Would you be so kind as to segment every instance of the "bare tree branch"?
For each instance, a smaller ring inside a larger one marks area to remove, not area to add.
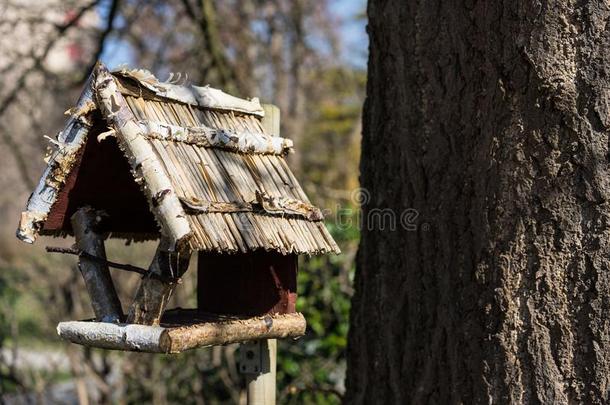
[[[141,275],[146,275],[149,273],[148,270],[135,266],[127,264],[116,263],[91,254],[82,250],[75,248],[71,248],[55,247],[47,246],[46,251],[50,253],[59,253],[80,256],[84,257],[88,259],[106,264],[110,267],[131,272],[137,273]]]
[[[203,36],[205,49],[209,55],[211,63],[217,73],[220,83],[224,88],[232,85],[238,86],[235,72],[224,52],[216,23],[216,14],[212,0],[201,0],[201,15],[197,16],[194,9],[188,0],[182,0],[186,13],[198,26]]]
[[[68,21],[64,24],[56,26],[57,35],[48,42],[40,55],[32,57],[33,61],[31,66],[25,70],[17,80],[15,85],[5,98],[0,103],[0,116],[3,115],[25,85],[29,75],[35,71],[42,68],[42,63],[52,48],[68,29],[76,25],[85,13],[97,5],[100,0],[95,0],[83,7]]]
[[[35,185],[34,182],[30,176],[28,170],[28,165],[27,160],[23,153],[19,144],[12,138],[7,130],[1,122],[0,124],[0,136],[11,152],[11,154],[15,160],[17,164],[17,168],[20,175],[24,183],[29,189],[33,189]]]
[[[71,248],[57,247],[47,246],[46,251],[50,253],[58,253],[74,255],[87,258],[87,259],[103,263],[112,268],[135,273],[154,279],[160,280],[166,282],[177,283],[181,282],[180,278],[170,278],[150,272],[150,271],[133,265],[114,262],[91,254],[87,252],[73,247]]]
[[[85,13],[90,10],[98,4],[100,0],[95,0],[80,9],[69,21],[62,25],[56,25],[56,35],[45,46],[42,52],[38,55],[32,55],[32,65],[25,69],[15,83],[15,85],[8,93],[0,103],[0,118],[8,109],[17,99],[17,97],[26,85],[27,79],[32,73],[38,70],[43,70],[42,63],[58,40],[62,38],[66,31],[77,24]],[[5,144],[10,148],[17,163],[17,167],[20,175],[25,184],[30,188],[34,188],[34,183],[30,177],[27,168],[27,160],[21,151],[18,144],[14,140],[9,131],[2,126],[0,129],[0,136]]]
[[[81,78],[80,83],[84,82],[87,78],[104,51],[106,40],[109,34],[113,31],[114,27],[114,22],[120,6],[121,0],[111,0],[110,8],[106,23],[105,29],[101,33],[97,44],[96,51],[91,60],[90,64]]]

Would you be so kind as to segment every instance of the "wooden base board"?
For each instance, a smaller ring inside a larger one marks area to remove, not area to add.
[[[267,315],[259,317],[246,318],[211,315],[192,310],[173,310],[166,312],[160,326],[151,326],[132,324],[118,324],[89,321],[71,321],[58,323],[57,330],[59,336],[71,342],[87,346],[115,350],[148,352],[155,353],[178,353],[188,350],[208,346],[223,345],[261,339],[297,338],[305,334],[306,322],[301,313]]]

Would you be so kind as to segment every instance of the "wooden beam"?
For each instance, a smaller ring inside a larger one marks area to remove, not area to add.
[[[118,90],[116,80],[102,64],[97,64],[95,71],[95,93],[100,108],[112,129],[116,132],[119,145],[130,164],[137,183],[139,183],[149,202],[149,206],[161,228],[162,234],[167,236],[171,242],[170,250],[178,251],[188,245],[188,241],[191,236],[191,228],[171,181],[161,161],[147,139],[143,136],[142,130],[124,98]]]
[[[145,325],[158,325],[165,309],[180,278],[188,268],[191,254],[190,251],[182,252],[172,252],[168,251],[171,243],[167,238],[162,238],[149,268],[148,274],[144,276],[140,284],[133,302],[128,313],[127,322],[129,323]]]
[[[123,320],[122,308],[113,283],[107,264],[99,260],[92,260],[88,255],[106,260],[106,256],[103,238],[97,231],[103,213],[90,207],[84,207],[77,210],[70,219],[78,248],[87,254],[79,257],[79,268],[84,280],[97,321],[105,322],[118,322]]]
[[[246,375],[247,385],[247,401],[248,405],[275,405],[276,401],[276,381],[277,341],[274,339],[262,339],[257,342],[259,346],[258,357],[261,367],[259,372],[255,373],[250,373]],[[262,121],[263,129],[269,134],[276,136],[280,136],[280,111],[277,106],[269,104],[264,104],[263,108],[265,112],[265,116]],[[290,312],[295,312],[296,290],[296,257],[293,258],[294,271],[290,273],[294,278],[294,291],[286,296],[286,291],[283,291],[278,276],[274,277],[276,287],[285,300],[287,297],[289,301],[278,307],[283,311]],[[282,260],[273,260],[269,268],[273,274],[276,274],[275,268]],[[248,344],[240,346],[243,350]],[[277,305],[274,310],[278,309]]]
[[[264,213],[269,215],[284,216],[290,215],[301,217],[310,221],[320,221],[324,218],[320,209],[307,202],[285,197],[274,197],[255,189],[255,200],[248,202],[243,201],[231,202],[207,201],[192,197],[179,197],[187,213],[191,214],[196,213],[227,213],[250,212]]]
[[[298,313],[240,319],[221,320],[214,322],[204,322],[173,327],[137,325],[131,324],[108,324],[86,321],[73,321],[60,323],[57,328],[58,335],[69,341],[86,346],[117,350],[150,352],[157,353],[179,353],[183,351],[208,346],[223,345],[261,339],[296,338],[304,335],[306,328],[306,323],[302,314]]]

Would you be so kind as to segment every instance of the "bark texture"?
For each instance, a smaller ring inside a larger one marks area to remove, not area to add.
[[[188,269],[191,253],[190,251],[180,252],[174,252],[170,251],[172,243],[168,238],[162,237],[157,248],[155,255],[149,267],[148,274],[143,277],[137,290],[136,294],[128,312],[127,323],[131,324],[152,325],[159,325],[161,318],[174,291],[178,283],[180,278]]]
[[[369,80],[364,110],[361,179],[364,193],[362,238],[358,258],[348,351],[347,403],[526,403],[531,404],[606,403],[610,402],[610,231],[609,224],[610,30],[608,2],[596,1],[532,2],[520,1],[476,2],[370,0],[368,4],[370,45]],[[397,217],[396,231],[392,230],[369,217],[378,209],[390,209]],[[411,208],[418,211],[416,231],[400,224],[400,214]]]
[[[64,339],[74,343],[92,347],[129,351],[138,351],[156,353],[178,353],[192,349],[217,345],[222,345],[262,339],[297,338],[305,334],[306,322],[302,314],[298,313],[293,313],[241,319],[229,319],[191,323],[183,326],[179,324],[158,325],[117,324],[83,321],[59,322],[57,329],[58,335]]]
[[[101,259],[96,261],[86,256],[80,256],[78,265],[86,286],[96,318],[99,322],[119,322],[123,320],[122,308],[111,277],[106,259],[104,240],[98,229],[103,213],[90,207],[82,207],[75,212],[71,218],[72,227],[75,236],[76,244],[80,250],[94,257]]]

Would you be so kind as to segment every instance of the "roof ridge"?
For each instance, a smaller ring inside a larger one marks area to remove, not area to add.
[[[200,86],[185,83],[180,85],[170,81],[174,76],[173,72],[168,81],[161,81],[152,73],[148,70],[144,69],[129,69],[123,68],[112,72],[113,76],[125,77],[134,80],[141,86],[151,91],[157,96],[200,107],[224,110],[229,110],[264,117],[264,110],[257,96],[250,99],[240,98],[229,94],[219,89],[214,88],[208,85]],[[182,77],[182,75],[178,75],[178,79]]]

